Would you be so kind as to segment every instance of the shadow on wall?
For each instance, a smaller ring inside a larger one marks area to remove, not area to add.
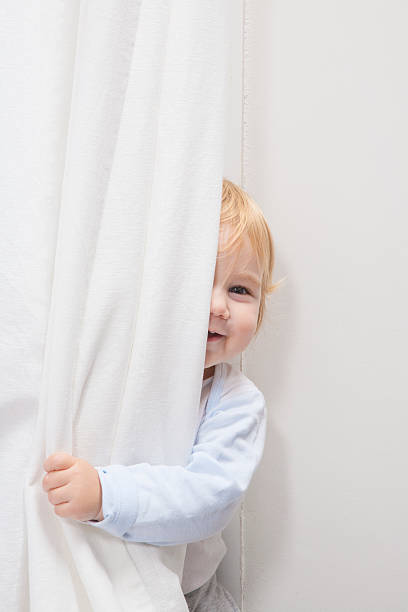
[[[283,436],[278,432],[270,418],[267,435],[267,442],[262,463],[254,476],[244,504],[245,520],[245,570],[245,593],[250,589],[252,605],[257,593],[261,596],[264,584],[270,590],[271,585],[279,579],[279,569],[281,565],[285,550],[290,543],[290,506],[289,499],[287,455]],[[265,601],[261,598],[258,605]]]

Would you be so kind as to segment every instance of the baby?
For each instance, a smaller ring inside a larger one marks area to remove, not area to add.
[[[239,610],[230,594],[217,582],[215,572],[226,551],[221,534],[243,497],[263,453],[266,419],[264,396],[251,381],[227,362],[244,351],[261,326],[264,313],[266,296],[277,287],[271,283],[274,258],[272,238],[266,221],[260,209],[246,193],[232,182],[224,179],[223,183],[218,252],[212,292],[200,408],[200,424],[187,466],[153,465],[142,463],[130,466],[118,465],[94,467],[84,460],[65,453],[53,453],[44,463],[43,487],[58,516],[72,518],[105,530],[124,540],[167,546],[187,543],[182,588],[190,610]]]

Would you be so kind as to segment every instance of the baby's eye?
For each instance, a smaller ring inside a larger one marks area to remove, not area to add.
[[[230,291],[234,293],[238,293],[240,295],[250,294],[249,290],[242,286],[234,286],[230,288]],[[234,291],[237,290],[239,291]],[[242,293],[245,292],[247,293]]]

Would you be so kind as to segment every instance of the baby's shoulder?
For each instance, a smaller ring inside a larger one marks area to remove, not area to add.
[[[258,388],[238,367],[226,362],[221,364],[222,368],[221,377],[222,382],[219,397],[219,401],[226,402],[237,399],[260,403],[264,403],[264,397],[262,393]]]

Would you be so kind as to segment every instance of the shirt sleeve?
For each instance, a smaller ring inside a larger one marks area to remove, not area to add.
[[[239,394],[230,393],[204,415],[187,466],[154,465],[141,463],[129,466],[117,465],[97,467],[102,487],[102,506],[104,521],[81,521],[128,541],[148,543],[159,546],[169,546],[203,540],[224,529],[245,492],[263,453],[266,423],[265,401],[262,393],[254,385],[240,390]]]

